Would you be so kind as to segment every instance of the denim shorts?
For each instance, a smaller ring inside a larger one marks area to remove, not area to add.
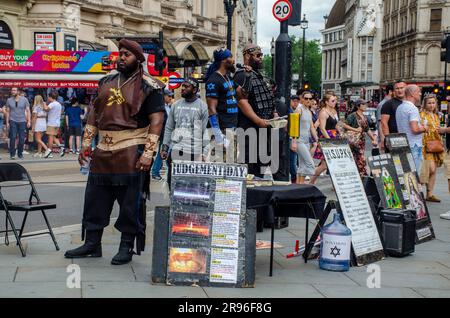
[[[416,168],[417,171],[420,172],[421,166],[423,159],[423,155],[422,150],[423,152],[423,146],[413,145],[411,148],[412,157],[413,157]]]

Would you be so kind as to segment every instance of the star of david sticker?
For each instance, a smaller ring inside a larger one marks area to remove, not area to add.
[[[213,83],[211,83],[207,85],[207,89],[210,90],[214,90],[215,88],[215,84]]]
[[[339,255],[341,255],[340,252],[341,249],[337,248],[337,246],[336,246],[332,248],[331,247],[331,252],[329,253],[335,257],[335,258]]]
[[[113,143],[113,137],[111,137],[107,135],[106,134],[103,138],[103,142],[107,145],[112,145]]]

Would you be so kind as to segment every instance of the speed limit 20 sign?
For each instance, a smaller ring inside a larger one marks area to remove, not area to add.
[[[291,16],[293,9],[291,4],[290,1],[286,0],[279,0],[274,4],[273,9],[273,14],[275,18],[281,22],[287,20]]]

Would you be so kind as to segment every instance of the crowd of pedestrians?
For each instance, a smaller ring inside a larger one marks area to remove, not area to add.
[[[0,104],[0,142],[6,143],[10,160],[22,159],[33,150],[37,151],[31,155],[35,158],[52,158],[54,153],[58,153],[61,157],[65,155],[67,151],[76,154],[80,151],[85,112],[81,107],[75,94],[66,94],[66,99],[61,96],[56,89],[48,89],[45,101],[42,93],[26,97],[26,92],[17,88],[11,88],[7,98],[3,98]]]

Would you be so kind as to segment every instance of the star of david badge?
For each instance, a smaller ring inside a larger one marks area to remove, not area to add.
[[[111,137],[107,135],[106,134],[103,138],[103,142],[107,145],[112,145],[113,143],[113,137]]]
[[[341,255],[340,252],[341,249],[337,248],[337,246],[336,246],[332,248],[331,247],[331,252],[329,253],[335,257],[335,258],[339,255]]]
[[[213,83],[211,83],[207,85],[207,89],[210,90],[214,90],[215,88],[215,84]]]

